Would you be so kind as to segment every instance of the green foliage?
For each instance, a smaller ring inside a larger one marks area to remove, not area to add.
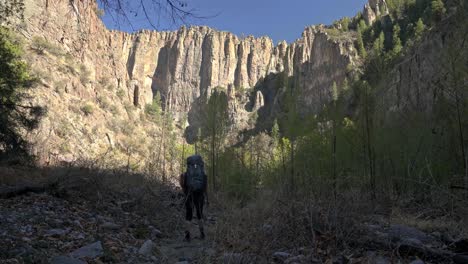
[[[395,55],[399,55],[402,50],[402,44],[400,38],[400,31],[401,33],[400,26],[397,24],[396,24],[393,29],[392,43],[393,49],[393,54]]]
[[[98,17],[101,18],[103,17],[105,13],[104,9],[99,8],[96,4],[94,7],[93,5],[93,10]]]
[[[360,20],[360,22],[357,29],[357,38],[356,43],[359,54],[363,59],[365,59],[367,55],[367,52],[364,44],[363,37],[363,32],[366,28],[366,24],[365,24],[364,20]]]
[[[349,26],[351,22],[351,19],[349,17],[345,17],[340,21],[341,23],[342,29],[343,31],[347,31],[349,30]]]
[[[66,81],[64,80],[60,80],[56,82],[55,81],[54,87],[55,85],[54,91],[61,95],[62,95],[64,91],[65,93],[66,87]]]
[[[350,22],[351,24],[351,19],[349,17],[345,17],[341,19],[333,22],[333,24],[334,28],[340,30],[341,32],[345,32],[349,30]]]
[[[125,91],[122,89],[118,89],[116,95],[121,99],[123,99],[125,95]]]
[[[111,106],[110,104],[109,111],[115,116],[119,114],[119,109],[118,111],[117,105],[116,107],[113,103]]]
[[[80,80],[83,85],[85,85],[91,81],[90,78],[91,72],[87,68],[85,65],[80,65]]]
[[[420,40],[424,32],[425,28],[425,26],[423,21],[420,17],[416,24],[414,31],[414,38],[418,41]]]
[[[338,88],[336,82],[333,82],[333,85],[331,90],[332,94],[331,96],[332,100],[332,102],[336,102],[338,99]]]
[[[94,107],[91,103],[87,103],[80,108],[80,109],[86,116],[91,115],[94,111]]]
[[[228,98],[225,89],[214,88],[209,98],[201,114],[202,118],[201,133],[201,138],[206,140],[208,156],[211,164],[208,167],[211,179],[210,180],[212,189],[216,189],[217,184],[219,181],[218,173],[220,169],[217,167],[219,154],[223,150],[228,131],[229,120],[228,111]]]
[[[23,18],[23,14],[25,9],[24,0],[2,0],[0,3],[0,26],[6,25],[10,25],[16,16],[17,18],[22,20]]]
[[[37,36],[33,36],[31,44],[31,48],[39,54],[43,55],[46,51],[47,52],[55,56],[61,56],[66,54],[61,50],[61,48],[56,45],[53,44],[46,40],[45,38]]]
[[[431,3],[431,15],[432,19],[434,22],[438,22],[442,19],[446,12],[446,9],[443,1],[441,0],[433,0]]]
[[[103,110],[109,109],[111,103],[109,101],[105,96],[99,96],[97,99],[99,105],[101,109],[105,109]]]
[[[159,122],[160,120],[162,111],[161,106],[161,98],[159,93],[158,91],[153,99],[153,100],[152,104],[147,104],[145,107],[145,112],[146,114],[150,119],[151,120],[155,122]]]
[[[373,55],[374,56],[383,56],[383,54],[385,50],[385,39],[384,32],[380,32],[379,37],[376,39],[375,40],[372,47]]]
[[[19,131],[20,129],[31,130],[37,126],[40,117],[44,114],[44,110],[40,107],[34,106],[23,105],[24,100],[28,97],[26,92],[37,80],[30,76],[28,67],[22,58],[23,51],[19,41],[8,29],[0,26],[0,159],[4,155],[13,153],[18,156],[27,156],[27,143],[22,137]]]
[[[388,0],[386,1],[390,14],[393,16],[391,17],[397,18],[401,17],[405,7],[405,2],[408,2],[404,0]]]

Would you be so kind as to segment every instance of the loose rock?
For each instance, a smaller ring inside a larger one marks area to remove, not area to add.
[[[58,256],[53,258],[52,258],[50,263],[53,264],[85,264],[87,263],[81,260],[65,256]]]
[[[139,250],[138,253],[142,255],[148,256],[152,255],[152,252],[155,245],[151,240],[146,240]]]
[[[74,251],[70,254],[71,257],[78,258],[95,258],[99,256],[103,255],[103,249],[102,245],[100,241],[96,242],[80,248]]]

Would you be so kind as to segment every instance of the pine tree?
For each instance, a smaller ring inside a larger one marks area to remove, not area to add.
[[[24,99],[27,97],[26,92],[33,85],[36,80],[29,74],[29,70],[27,65],[22,58],[23,51],[18,41],[12,32],[4,27],[0,26],[0,160],[4,154],[11,154],[16,157],[27,157],[27,143],[21,135],[20,130],[33,130],[38,124],[39,119],[44,113],[44,109],[40,107],[23,104]]]
[[[416,24],[415,29],[414,36],[417,41],[419,41],[421,38],[424,32],[425,28],[425,26],[422,19],[420,17]]]
[[[383,30],[381,33],[380,31],[379,37],[374,41],[373,46],[373,56],[377,57],[382,55],[384,51],[384,48],[385,38]]]
[[[337,108],[338,92],[338,88],[336,82],[334,82],[332,88],[332,92],[331,113],[332,125],[332,167],[333,185],[333,189],[334,197],[336,200],[337,194],[337,168],[336,155],[337,145],[336,147],[337,140],[336,136],[337,124]]]
[[[358,30],[357,33],[357,46],[359,55],[364,59],[366,58],[367,54],[367,52],[366,52],[362,36],[362,34],[361,30]]]
[[[217,165],[219,156],[223,147],[227,132],[229,115],[228,117],[228,100],[224,89],[218,88],[213,89],[212,93],[208,100],[205,110],[205,118],[203,127],[206,127],[205,134],[209,139],[210,145],[209,147],[211,163],[211,174],[210,172],[211,180],[210,180],[213,190],[217,190],[218,172]]]
[[[396,55],[400,54],[400,53],[402,50],[402,45],[400,37],[400,26],[397,24],[396,24],[393,29],[393,37],[392,41],[393,47],[393,54]]]
[[[159,123],[161,118],[162,111],[161,106],[161,98],[159,92],[156,92],[156,93],[151,104],[147,104],[145,107],[145,112],[150,119],[151,120],[156,123]]]
[[[15,17],[22,19],[24,18],[24,14],[25,6],[24,1],[20,0],[4,0],[0,1],[0,26],[5,25],[11,25]]]
[[[443,17],[446,12],[446,9],[443,1],[441,0],[433,0],[431,3],[431,14],[433,22],[439,22]]]
[[[348,31],[349,30],[349,26],[350,22],[351,21],[349,17],[344,17],[341,21],[342,30],[344,31]]]
[[[280,134],[279,127],[277,119],[275,119],[273,123],[271,134],[271,135],[273,139],[275,144],[277,144],[280,140]]]

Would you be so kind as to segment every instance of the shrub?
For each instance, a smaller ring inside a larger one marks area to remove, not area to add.
[[[110,105],[109,110],[114,116],[119,114],[119,112],[118,108],[114,105]]]
[[[85,65],[81,65],[80,68],[80,80],[83,85],[84,85],[90,82],[90,76],[91,72],[89,71]]]
[[[81,107],[81,111],[87,116],[92,114],[94,112],[94,108],[92,104],[88,103],[86,104],[85,105]]]
[[[69,123],[66,122],[68,121],[62,120],[55,129],[55,133],[58,137],[63,138],[65,138],[69,133],[72,128]]]
[[[93,10],[98,17],[101,18],[103,17],[105,13],[104,9],[99,8],[98,6],[94,6],[93,9]]]
[[[65,80],[60,80],[56,82],[54,86],[55,86],[55,87],[54,91],[59,94],[61,95],[66,89],[66,84]]]
[[[123,99],[123,98],[125,95],[125,91],[123,89],[119,89],[117,92],[117,96],[121,99]]]
[[[151,104],[147,104],[145,107],[145,112],[148,118],[153,121],[156,122],[158,122],[161,116],[161,108],[160,104],[157,100],[153,100],[153,103]]]
[[[56,56],[60,56],[64,55],[64,53],[59,46],[53,44],[48,41],[42,37],[36,36],[32,38],[31,48],[39,54],[43,55],[46,52]]]
[[[99,106],[103,109],[108,109],[110,105],[110,103],[107,99],[107,98],[103,96],[99,96],[97,99]]]
[[[114,87],[112,84],[108,84],[106,87],[107,90],[111,91],[115,88]]]

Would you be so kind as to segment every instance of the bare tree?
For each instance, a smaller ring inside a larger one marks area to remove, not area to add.
[[[138,0],[134,1],[130,0],[98,0],[106,13],[110,15],[116,23],[120,24],[122,22],[129,24],[133,28],[130,18],[131,17],[143,16],[149,24],[149,25],[155,29],[159,29],[160,27],[161,21],[168,21],[175,25],[187,24],[196,19],[203,19],[215,16],[216,15],[207,16],[201,15],[200,12],[189,3],[191,1],[175,0]]]

